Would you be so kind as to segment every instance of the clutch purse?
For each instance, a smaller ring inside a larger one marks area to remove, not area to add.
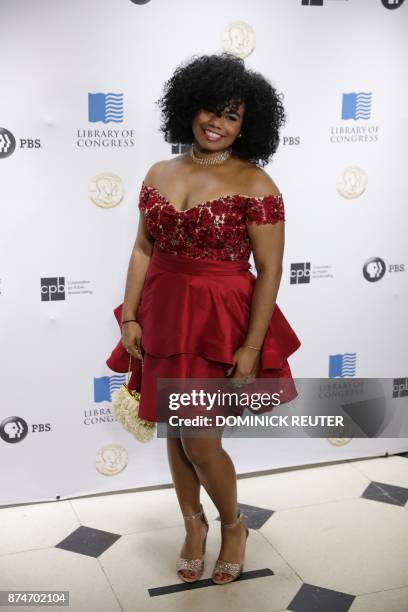
[[[156,429],[156,423],[142,419],[138,416],[141,393],[128,387],[131,371],[131,363],[132,355],[129,353],[129,364],[127,382],[122,384],[120,388],[111,394],[112,404],[112,411],[114,415],[123,428],[134,436],[139,442],[148,442],[153,439]],[[143,371],[143,356],[142,358],[142,373]]]

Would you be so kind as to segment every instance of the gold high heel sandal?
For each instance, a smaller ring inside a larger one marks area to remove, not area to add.
[[[178,575],[184,582],[194,582],[199,580],[204,570],[204,558],[190,559],[180,557],[177,562],[176,566]],[[202,504],[200,504],[200,511],[192,515],[183,516],[184,519],[193,519],[200,518],[207,527],[207,532],[203,541],[202,548],[202,555],[205,555],[206,543],[209,527],[208,521],[205,515]],[[184,576],[180,573],[180,570],[189,570],[195,572],[196,575],[192,578]]]
[[[215,584],[224,584],[229,583],[239,578],[242,573],[244,565],[244,562],[240,563],[233,563],[224,561],[218,558],[214,567],[211,578]],[[234,528],[240,521],[244,525],[246,532],[246,538],[249,534],[249,530],[244,522],[244,515],[242,511],[238,511],[238,517],[234,522],[230,524],[226,524],[221,522],[221,526],[227,528]],[[214,574],[218,573],[224,573],[229,574],[230,578],[226,579],[221,579],[219,580],[214,578]]]

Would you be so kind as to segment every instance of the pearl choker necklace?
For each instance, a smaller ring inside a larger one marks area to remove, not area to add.
[[[232,148],[230,147],[219,152],[204,154],[200,157],[196,156],[194,149],[194,143],[190,149],[190,153],[192,160],[196,163],[203,165],[211,165],[220,164],[226,161],[230,156],[232,152]]]

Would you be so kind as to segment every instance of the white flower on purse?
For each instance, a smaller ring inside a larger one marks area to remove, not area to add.
[[[147,442],[153,439],[156,429],[156,423],[140,418],[138,414],[141,396],[139,391],[129,389],[128,385],[131,368],[131,355],[130,355],[128,376],[128,380],[126,384],[122,384],[120,388],[112,393],[112,411],[114,415],[123,428],[134,436],[139,442]]]

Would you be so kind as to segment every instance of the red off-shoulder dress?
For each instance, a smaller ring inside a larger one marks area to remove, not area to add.
[[[243,342],[247,332],[253,287],[256,280],[249,263],[251,245],[247,229],[248,224],[273,224],[285,220],[283,194],[254,197],[239,194],[225,195],[202,203],[184,211],[179,211],[155,188],[142,182],[138,208],[144,216],[147,228],[154,240],[154,246],[143,286],[136,317],[142,328],[143,372],[140,359],[131,359],[134,365],[128,387],[141,392],[139,416],[147,421],[158,421],[156,386],[158,378],[222,378],[233,364],[233,354]],[[293,381],[287,358],[299,348],[301,342],[276,303],[262,346],[257,378],[284,378]],[[115,372],[128,372],[129,355],[124,348],[120,339],[105,363]],[[295,386],[288,384],[280,403],[291,401],[297,395]],[[123,303],[113,310],[120,328]]]

